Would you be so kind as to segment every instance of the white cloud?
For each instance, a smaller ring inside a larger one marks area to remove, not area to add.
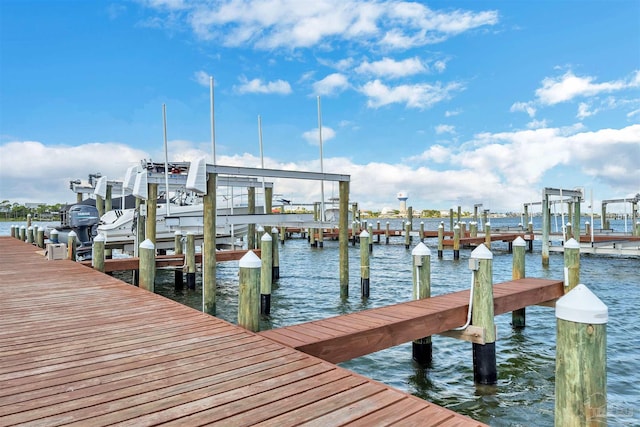
[[[426,72],[428,69],[418,57],[409,58],[399,61],[394,60],[390,58],[386,57],[378,61],[372,62],[365,61],[355,68],[356,73],[373,75],[379,77],[387,77],[394,78],[408,76]]]
[[[455,127],[451,125],[440,124],[435,127],[435,130],[437,134],[441,134],[446,133],[455,134]]]
[[[313,129],[303,133],[302,136],[309,144],[319,146],[319,141],[320,137],[318,128]],[[336,132],[330,127],[322,126],[322,138],[323,144],[328,141],[332,139],[336,136]]]
[[[327,76],[321,80],[316,82],[312,85],[313,87],[314,94],[319,95],[334,95],[339,93],[349,88],[349,83],[347,78],[345,75],[338,73],[334,73]]]
[[[444,100],[451,98],[453,92],[458,91],[463,89],[462,84],[457,82],[449,83],[445,85],[439,82],[432,84],[424,83],[399,85],[397,86],[387,86],[379,80],[375,80],[365,84],[360,89],[361,93],[369,98],[367,105],[372,108],[375,108],[394,103],[403,103],[409,108],[415,108],[424,109]]]
[[[527,123],[527,128],[532,129],[545,128],[549,125],[548,124],[546,119],[542,120],[532,120],[531,122]]]
[[[534,117],[536,113],[536,109],[531,102],[515,102],[511,107],[509,111],[514,112],[518,111],[525,112],[532,118]]]
[[[256,78],[249,81],[243,76],[238,79],[242,82],[239,86],[234,86],[235,91],[241,94],[251,93],[268,94],[275,94],[286,95],[291,93],[292,91],[290,84],[283,80],[278,80],[270,82],[265,82],[261,79]]]
[[[446,61],[442,60],[435,61],[432,68],[436,70],[437,72],[441,73],[445,71],[446,67]]]
[[[367,44],[381,44],[387,47],[404,49],[442,41],[452,36],[477,28],[495,25],[498,21],[497,11],[433,10],[419,2],[399,1],[323,0],[314,1],[282,0],[230,0],[223,2],[191,2],[176,0],[149,0],[144,5],[156,10],[159,15],[178,14],[183,21],[187,23],[198,37],[205,40],[217,40],[228,46],[249,45],[259,49],[296,48],[324,45],[329,46],[335,41],[346,41]]]
[[[618,80],[600,83],[595,83],[596,78],[591,76],[579,77],[569,71],[563,75],[555,78],[548,77],[543,79],[541,87],[536,90],[535,94],[540,103],[544,105],[552,105],[572,100],[577,97],[585,97],[597,95],[603,93],[609,93],[639,86],[640,84],[639,72],[635,72],[631,78],[624,80]]]
[[[461,110],[449,110],[445,112],[445,117],[451,117],[456,116],[460,114],[461,114]]]
[[[579,104],[578,108],[578,112],[576,116],[577,118],[582,120],[583,119],[587,117],[591,116],[597,113],[598,110],[590,110],[590,105],[586,103],[583,102]]]
[[[204,71],[200,70],[195,72],[193,78],[195,82],[205,87],[209,87],[210,85],[210,75]]]

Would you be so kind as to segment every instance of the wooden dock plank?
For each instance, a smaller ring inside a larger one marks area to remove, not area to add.
[[[9,237],[0,237],[0,419],[0,425],[46,426],[65,425],[94,426],[111,424],[146,425],[162,422],[178,425],[198,425],[219,422],[229,425],[264,423],[281,426],[293,425],[299,420],[325,425],[340,424],[366,417],[388,424],[398,420],[398,411],[389,410],[395,405],[408,413],[441,411],[470,425],[478,424],[470,419],[365,378],[312,356],[135,287],[71,261],[47,261],[33,246]],[[287,330],[289,334],[305,340],[332,338],[352,329],[340,322],[330,324],[316,323],[304,333]],[[397,315],[369,319],[357,314],[353,323],[362,328],[369,324],[382,325],[385,320],[398,319]]]
[[[357,317],[360,323],[357,329],[345,330],[339,335],[323,339],[311,340],[301,344],[309,324],[305,323],[285,328],[287,336],[296,336],[298,340],[295,344],[295,348],[334,363],[338,363],[426,336],[438,334],[463,325],[466,321],[468,308],[469,290],[373,309],[313,322],[315,328],[320,324],[329,326],[337,322],[346,327],[350,319]],[[564,294],[563,281],[531,278],[525,278],[494,285],[494,312],[497,315],[558,298]],[[280,330],[260,332],[278,342]],[[284,345],[290,343],[281,341]]]

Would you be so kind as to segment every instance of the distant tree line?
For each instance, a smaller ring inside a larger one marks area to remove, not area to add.
[[[4,200],[0,202],[0,219],[8,221],[24,221],[27,219],[27,215],[31,214],[32,220],[51,221],[59,220],[59,213],[63,205],[59,203],[53,205],[41,204],[35,207],[28,207],[25,205],[17,203],[12,203],[8,200]]]

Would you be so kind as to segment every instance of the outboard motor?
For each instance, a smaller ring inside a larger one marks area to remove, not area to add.
[[[79,245],[77,249],[78,259],[90,259],[93,233],[99,223],[100,219],[96,206],[78,204],[73,206],[69,209],[67,219],[69,227],[71,227],[76,234]]]

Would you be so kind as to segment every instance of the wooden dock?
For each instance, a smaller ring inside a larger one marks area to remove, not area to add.
[[[161,424],[194,426],[208,424],[236,426],[247,425],[284,426],[301,424],[323,426],[343,425],[478,426],[483,424],[339,367],[221,320],[133,286],[68,260],[47,261],[36,247],[10,237],[0,237],[0,425],[47,426],[67,425],[94,426],[113,424],[140,426]]]
[[[398,304],[261,332],[260,335],[333,363],[338,363],[427,336],[442,333],[465,324],[468,310],[469,290]],[[494,313],[498,315],[528,306],[552,301],[564,295],[563,281],[528,278],[493,285]]]

